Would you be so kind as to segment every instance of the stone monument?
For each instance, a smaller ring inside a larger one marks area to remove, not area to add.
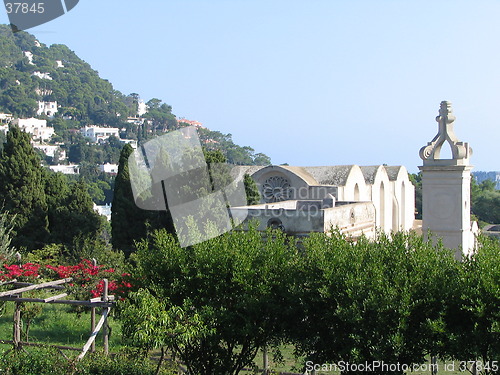
[[[430,143],[420,149],[420,156],[423,161],[423,166],[418,167],[422,172],[422,199],[423,203],[422,216],[422,228],[425,237],[430,232],[434,239],[442,239],[444,246],[455,250],[455,257],[460,260],[464,254],[469,254],[475,248],[475,235],[471,229],[470,210],[470,190],[471,172],[470,158],[472,151],[467,142],[460,142],[454,133],[453,126],[455,117],[452,112],[451,103],[443,100],[440,105],[439,114],[436,119],[439,125],[438,133]],[[444,159],[440,158],[442,148],[446,141],[451,149],[451,159]]]

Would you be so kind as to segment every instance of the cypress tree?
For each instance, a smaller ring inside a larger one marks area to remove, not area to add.
[[[35,249],[43,246],[48,236],[48,229],[47,206],[45,192],[45,174],[39,157],[30,143],[30,136],[15,126],[11,126],[7,135],[7,139],[0,157],[0,204],[4,204],[4,208],[16,216],[14,231],[13,245],[18,248]]]
[[[132,147],[127,143],[121,151],[117,176],[115,180],[114,193],[112,204],[111,222],[112,232],[112,244],[115,249],[124,251],[128,256],[134,249],[134,242],[146,237],[147,233],[147,211],[142,210],[136,206],[131,186],[128,159],[133,152]]]
[[[246,174],[244,176],[244,183],[247,200],[247,204],[250,205],[255,205],[260,203],[260,194],[256,184],[254,180],[252,179],[250,175]]]
[[[65,188],[68,192],[62,194],[58,197],[51,196],[55,206],[49,210],[51,222],[51,238],[52,242],[64,244],[69,248],[74,244],[75,239],[83,237],[94,238],[98,235],[101,228],[102,218],[93,210],[93,203],[84,180],[80,179],[69,188]],[[52,182],[56,187],[58,183],[64,182],[64,179],[53,179]]]

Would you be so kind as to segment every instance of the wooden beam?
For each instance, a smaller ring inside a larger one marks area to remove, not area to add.
[[[28,286],[11,290],[10,291],[0,292],[0,297],[6,296],[10,296],[14,294],[17,294],[22,293],[28,291],[46,288],[49,287],[66,283],[72,280],[72,278],[64,278],[66,279],[62,279],[54,281],[37,284],[35,284]]]
[[[1,281],[0,286],[4,285],[13,284],[17,283],[17,280],[15,279],[12,280],[4,282],[2,282]]]
[[[35,285],[34,283],[22,282],[16,282],[15,281],[14,286],[19,287],[23,287],[28,286]],[[50,289],[58,289],[56,290],[66,289],[66,287],[62,285],[54,285],[56,286],[51,286]]]
[[[20,348],[19,347],[21,340],[21,303],[17,302],[16,301],[15,306],[13,320],[13,340],[14,346],[16,350]]]
[[[25,302],[34,302],[54,304],[59,304],[76,305],[93,307],[108,307],[113,306],[116,302],[112,301],[106,302],[95,302],[75,300],[52,300],[45,303],[45,299],[37,298],[21,298],[13,296],[8,296],[6,297],[0,297],[0,301],[4,301]]]
[[[99,302],[103,301],[103,300],[102,296],[98,296],[100,297],[97,297],[90,299],[90,302]],[[115,299],[115,295],[109,295],[107,300],[110,301],[114,301]]]
[[[110,307],[106,308],[103,313],[101,318],[97,324],[90,337],[84,346],[82,350],[82,351],[77,358],[78,359],[82,359],[85,355],[91,346],[94,341],[95,341],[97,334],[102,327],[107,318],[107,316],[111,309]]]
[[[94,331],[95,327],[96,307],[92,307],[91,310],[91,333]],[[91,345],[91,349],[90,349],[93,354],[95,351],[95,341],[93,341]]]
[[[66,293],[62,293],[62,294],[57,295],[46,298],[43,301],[46,303],[57,300],[58,299],[65,297],[69,294]]]
[[[104,354],[107,355],[109,354],[109,339],[107,321],[107,313],[105,317],[104,314],[105,310],[104,312],[103,310],[104,321],[103,334],[103,344]],[[108,292],[109,284],[108,279],[103,279],[104,283],[103,297],[103,301],[107,302],[108,300]]]

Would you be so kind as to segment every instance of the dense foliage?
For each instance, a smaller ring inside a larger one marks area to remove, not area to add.
[[[0,371],[5,374],[28,375],[141,375],[157,375],[156,367],[148,359],[130,354],[119,355],[112,358],[101,354],[90,354],[81,361],[69,361],[62,356],[57,350],[49,348],[31,348],[27,351],[13,352],[7,353],[0,357]],[[177,373],[172,370],[164,370],[158,374],[164,375]]]
[[[93,211],[93,203],[89,195],[87,187],[83,180],[70,184],[66,176],[48,171],[41,166],[40,159],[30,143],[29,135],[14,126],[8,133],[7,140],[0,155],[0,203],[4,209],[15,215],[12,233],[12,244],[19,250],[25,249],[29,250],[40,249],[44,246],[53,243],[63,244],[68,250],[74,246],[76,240],[87,238],[97,238],[100,234],[103,227],[102,218]]]
[[[282,318],[293,306],[292,293],[293,267],[297,260],[297,249],[288,245],[284,235],[277,233],[264,243],[259,232],[252,230],[248,232],[235,231],[188,248],[180,248],[172,236],[164,232],[158,232],[147,242],[140,243],[135,259],[137,263],[136,274],[148,294],[136,297],[136,301],[155,303],[156,309],[127,310],[125,324],[129,337],[134,338],[140,333],[147,334],[146,325],[156,314],[167,313],[172,317],[172,308],[184,311],[184,325],[185,329],[198,328],[187,337],[173,323],[162,326],[165,331],[162,335],[153,334],[150,339],[165,337],[155,345],[168,347],[185,363],[190,374],[237,374],[242,368],[251,364],[258,350],[267,343],[277,340],[285,322]],[[151,345],[148,340],[137,341],[133,342]],[[146,316],[142,315],[147,311],[153,311]]]
[[[495,182],[487,179],[478,184],[473,178],[471,185],[471,211],[480,221],[493,224],[500,223],[500,190],[495,190]]]
[[[164,232],[158,232],[147,241],[141,243],[135,257],[137,282],[143,289],[128,302],[124,315],[125,332],[135,344],[145,349],[167,347],[186,363],[190,374],[237,374],[242,367],[251,365],[258,349],[282,342],[293,343],[298,354],[311,363],[400,363],[408,366],[405,371],[433,356],[446,360],[470,361],[479,360],[491,367],[480,369],[483,374],[499,373],[491,365],[500,357],[500,338],[498,331],[500,320],[500,244],[496,240],[481,239],[477,254],[460,262],[454,260],[453,252],[426,242],[414,234],[397,233],[390,237],[382,235],[374,242],[361,239],[357,242],[347,241],[340,233],[316,234],[297,244],[279,232],[269,232],[263,235],[252,229],[247,232],[232,232],[188,248],[181,248],[172,236]],[[374,374],[402,374],[401,366],[399,370],[375,369]]]

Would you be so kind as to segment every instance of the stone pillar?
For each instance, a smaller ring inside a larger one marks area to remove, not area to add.
[[[460,260],[463,254],[469,254],[475,248],[475,237],[471,230],[470,211],[470,186],[471,172],[470,158],[472,150],[467,143],[460,142],[454,133],[453,124],[455,117],[452,112],[451,103],[443,101],[440,106],[439,115],[435,118],[439,125],[439,132],[430,143],[420,149],[420,155],[424,164],[418,168],[422,171],[422,198],[423,204],[422,221],[422,229],[426,238],[429,230],[434,239],[442,239],[444,246],[455,250],[455,257]],[[450,145],[452,155],[452,159],[440,159],[441,146],[446,142]]]

